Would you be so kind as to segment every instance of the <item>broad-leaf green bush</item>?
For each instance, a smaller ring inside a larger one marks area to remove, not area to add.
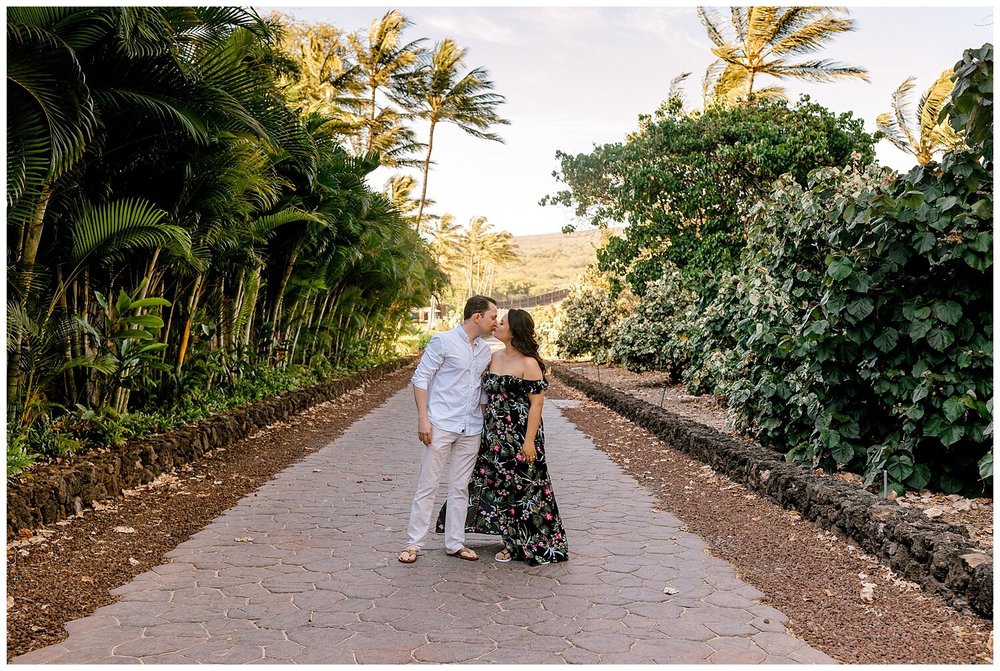
[[[628,297],[624,295],[612,296],[610,277],[591,269],[581,276],[580,281],[571,288],[569,294],[560,306],[560,314],[557,326],[558,334],[555,344],[559,357],[569,359],[590,357],[601,364],[611,361],[611,350],[614,343],[614,326],[623,319],[628,309]]]

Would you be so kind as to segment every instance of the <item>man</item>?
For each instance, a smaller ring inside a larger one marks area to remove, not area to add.
[[[445,547],[447,554],[471,561],[480,559],[475,551],[464,546],[470,479],[477,455],[483,424],[482,375],[491,360],[491,348],[482,338],[491,336],[497,325],[497,307],[494,299],[477,295],[468,299],[463,312],[463,322],[453,330],[435,335],[429,343],[412,378],[413,389],[418,415],[418,436],[424,447],[416,493],[411,506],[407,546],[399,556],[399,562],[414,563],[430,529],[434,500],[445,462],[450,459],[447,511],[445,526]]]

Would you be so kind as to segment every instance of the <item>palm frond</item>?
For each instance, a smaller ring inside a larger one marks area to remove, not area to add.
[[[72,243],[71,258],[80,264],[92,256],[103,258],[115,258],[126,252],[174,244],[190,247],[190,234],[179,226],[163,223],[166,212],[145,200],[133,198],[115,201],[94,207],[87,207],[71,228]]]
[[[915,149],[911,144],[909,139],[902,129],[897,119],[888,113],[882,112],[876,118],[876,127],[884,136],[888,141],[901,150],[911,154],[915,153]]]
[[[51,33],[31,26],[8,23],[7,32],[7,81],[32,98],[45,117],[49,139],[50,163],[49,172],[53,179],[64,172],[81,157],[96,123],[92,98],[76,54]]]
[[[709,38],[716,46],[725,46],[727,43],[720,28],[721,20],[715,11],[701,7],[697,7],[697,14],[706,31]]]
[[[952,78],[954,71],[949,68],[941,73],[932,86],[924,92],[918,104],[919,126],[922,134],[929,134],[937,126],[942,110],[949,99],[954,86]]]
[[[773,43],[767,50],[771,55],[798,55],[818,52],[825,46],[824,41],[828,39],[835,34],[853,31],[856,27],[853,20],[837,17],[827,16],[802,26],[799,30]]]
[[[765,73],[780,77],[787,76],[819,82],[827,82],[847,78],[859,79],[870,82],[867,72],[864,68],[844,65],[828,59],[823,59],[787,65],[780,61],[769,67],[760,70]]]
[[[100,104],[116,110],[140,109],[148,111],[163,122],[173,121],[187,132],[188,136],[198,144],[208,144],[210,137],[209,130],[202,116],[181,100],[155,93],[118,89],[94,92],[94,99]]]

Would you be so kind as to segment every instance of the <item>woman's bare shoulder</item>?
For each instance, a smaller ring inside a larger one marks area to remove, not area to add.
[[[532,357],[525,356],[522,362],[522,373],[521,377],[526,380],[533,381],[542,380],[544,377],[540,366],[537,360]]]

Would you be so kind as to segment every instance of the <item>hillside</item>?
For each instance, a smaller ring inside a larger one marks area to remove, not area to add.
[[[499,273],[494,294],[497,299],[503,299],[543,293],[554,289],[568,288],[585,268],[596,260],[596,250],[601,240],[602,231],[594,229],[567,234],[555,233],[514,237],[521,259],[501,269]]]

